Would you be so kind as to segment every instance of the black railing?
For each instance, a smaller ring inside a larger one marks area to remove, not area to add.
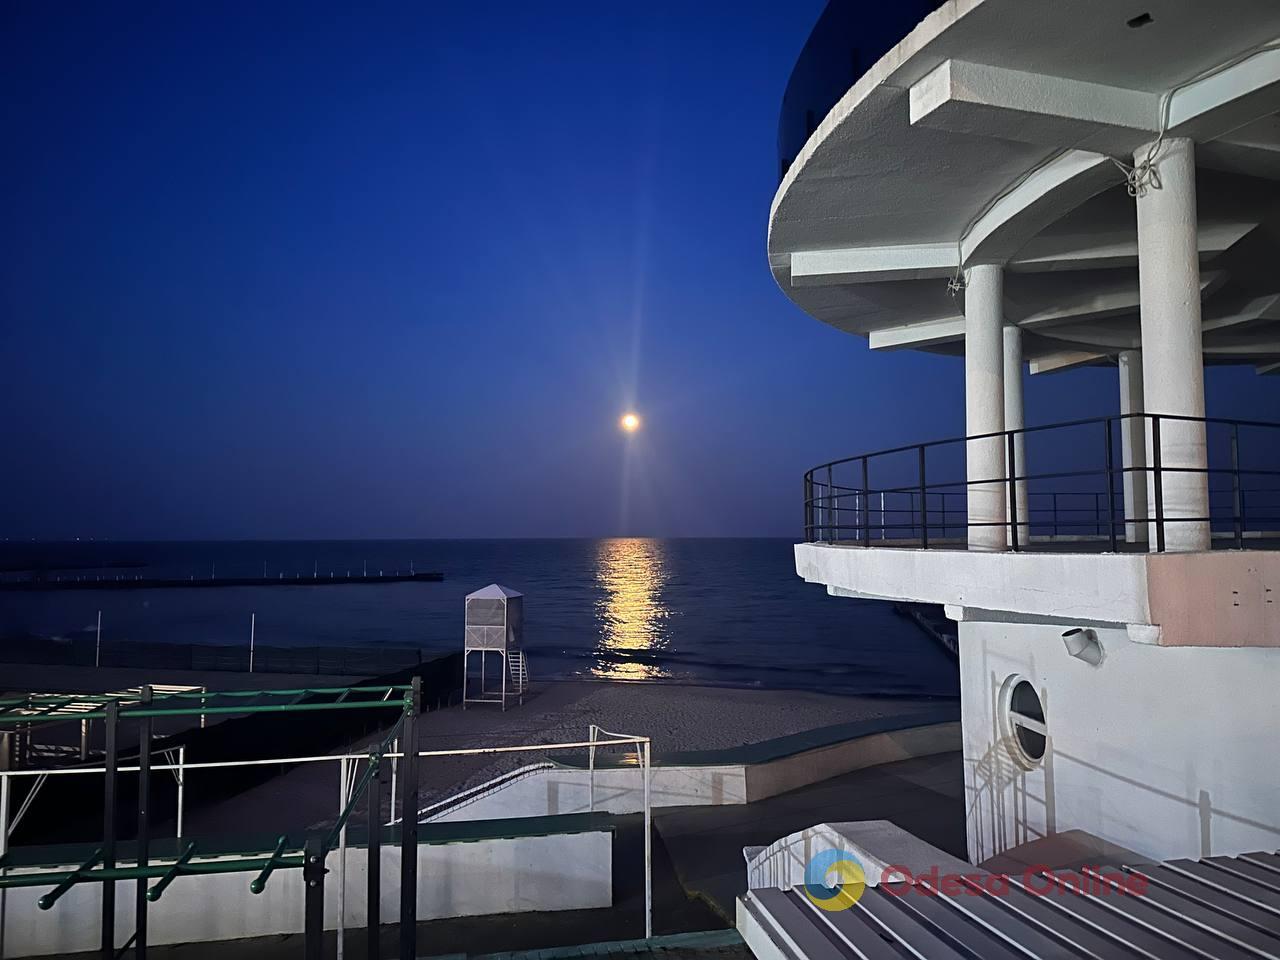
[[[1118,549],[1165,550],[1168,534],[1192,524],[1207,526],[1212,540],[1238,548],[1265,544],[1264,535],[1280,533],[1280,423],[1129,413],[916,444],[836,460],[811,469],[804,476],[805,540],[868,546],[964,547],[972,529],[1002,527],[1010,550],[1041,549],[1054,543],[1090,541]],[[1003,465],[998,476],[966,480],[966,449],[982,442],[1001,445]],[[969,516],[970,498],[975,489],[1003,499],[995,520]],[[1186,498],[1186,476],[1203,475],[1207,501],[1196,494],[1191,501],[1209,506],[1192,517],[1173,501]],[[1205,445],[1206,466],[1183,466],[1170,453],[1176,444]],[[1125,456],[1124,434],[1136,434],[1142,441],[1128,445],[1145,451],[1137,464]],[[1169,485],[1178,491],[1167,497]]]

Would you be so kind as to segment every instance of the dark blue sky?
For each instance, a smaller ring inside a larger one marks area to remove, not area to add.
[[[794,3],[305,4],[6,4],[0,25],[3,214],[0,218],[0,416],[4,439],[0,537],[241,538],[795,534],[803,469],[835,456],[963,431],[961,362],[907,353],[884,355],[799,313],[774,286],[764,256],[767,213],[776,183],[776,112],[792,65],[823,3]],[[1115,372],[1096,369],[1028,382],[1030,422],[1115,411]],[[1247,369],[1211,372],[1209,406],[1213,415],[1275,416],[1274,388]],[[616,431],[617,415],[633,404],[647,421],[630,441]]]

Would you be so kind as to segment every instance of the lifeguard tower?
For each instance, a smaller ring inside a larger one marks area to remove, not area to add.
[[[468,595],[465,600],[463,695],[463,709],[470,703],[500,703],[505,712],[508,697],[515,696],[521,704],[528,685],[527,666],[522,648],[523,626],[523,594],[497,584],[492,584]],[[500,686],[490,691],[486,684],[486,661],[490,653],[498,654]],[[480,653],[478,692],[472,674],[470,657],[472,653]]]

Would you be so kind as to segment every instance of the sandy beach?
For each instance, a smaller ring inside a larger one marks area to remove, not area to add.
[[[505,714],[495,705],[471,705],[464,711],[456,707],[424,715],[420,727],[419,745],[422,750],[467,748],[507,744],[546,744],[586,740],[591,723],[625,735],[652,737],[654,758],[668,752],[718,749],[756,743],[831,725],[919,711],[934,702],[913,699],[839,696],[809,692],[617,681],[552,681],[536,684],[522,706],[509,705]],[[424,806],[511,769],[545,758],[582,760],[584,749],[560,752],[433,758],[421,760],[421,798]]]

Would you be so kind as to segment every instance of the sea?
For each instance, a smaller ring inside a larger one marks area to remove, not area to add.
[[[104,640],[248,645],[252,618],[257,643],[278,646],[412,646],[434,654],[462,649],[464,595],[494,582],[524,593],[525,648],[532,676],[705,684],[913,697],[957,697],[957,664],[935,641],[889,603],[829,597],[822,586],[804,583],[795,573],[792,541],[784,539],[624,539],[426,540],[0,543],[0,574],[11,580],[34,568],[49,576],[196,578],[310,576],[322,585],[148,590],[0,592],[0,644],[20,638],[72,638],[96,631],[100,613]],[[412,571],[441,571],[443,581],[368,585],[323,585],[323,577]]]

